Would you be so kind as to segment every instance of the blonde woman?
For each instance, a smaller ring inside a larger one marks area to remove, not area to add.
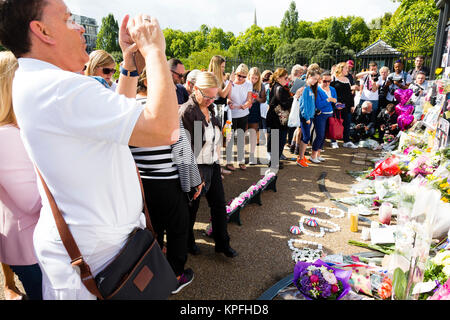
[[[90,76],[103,78],[106,82],[111,90],[115,91],[117,86],[114,81],[113,76],[116,71],[116,64],[114,59],[111,54],[103,50],[97,50],[92,52],[89,56],[89,62],[86,64],[85,75]]]
[[[198,165],[199,170],[203,179],[204,186],[201,194],[205,194],[210,210],[212,224],[213,236],[215,243],[215,252],[223,253],[228,257],[233,258],[238,254],[230,245],[230,238],[227,230],[226,205],[219,161],[221,142],[222,139],[220,121],[216,118],[212,104],[218,93],[220,84],[214,74],[209,72],[201,72],[197,77],[193,93],[187,102],[181,106],[179,112],[185,129],[189,132],[188,137],[190,137],[191,146]],[[196,246],[193,230],[197,213],[200,203],[200,197],[193,199],[189,208],[190,216],[190,223],[188,247]],[[194,125],[197,122],[201,122],[201,132],[195,132],[194,128],[200,128]],[[196,141],[200,141],[202,145],[196,145]],[[205,136],[205,140],[200,138]],[[201,137],[197,140],[195,137]]]
[[[253,86],[252,101],[252,106],[250,107],[250,111],[248,119],[248,124],[250,135],[250,153],[249,164],[253,165],[257,164],[257,160],[255,157],[255,153],[257,142],[259,145],[259,125],[261,121],[261,114],[260,105],[266,101],[266,94],[264,86],[262,84],[262,77],[260,72],[257,67],[252,67],[249,72],[247,79],[251,82]]]
[[[349,70],[347,62],[341,62],[336,66],[334,79],[330,85],[335,88],[337,95],[337,99],[336,112],[340,112],[343,119],[343,124],[344,128],[343,139],[344,142],[343,147],[350,148],[357,148],[357,146],[350,141],[350,127],[352,115],[355,109],[354,102],[350,80],[347,77]],[[332,141],[332,148],[338,148],[338,145],[336,141]]]
[[[34,167],[29,158],[21,139],[20,134],[12,104],[12,83],[18,63],[13,54],[5,51],[0,53],[0,156],[0,222],[0,235],[1,239],[0,254],[0,263],[9,265],[11,270],[18,275],[30,300],[42,300],[42,273],[37,261],[34,251],[33,238],[33,233],[40,215],[41,199],[38,191]],[[13,273],[4,266],[6,293],[10,295],[17,291],[14,282]]]
[[[248,128],[248,116],[250,112],[249,110],[252,105],[253,86],[250,81],[247,81],[247,77],[249,72],[247,65],[241,63],[236,70],[236,76],[233,82],[233,86],[228,96],[228,106],[231,110],[232,118],[233,135],[231,139],[227,144],[226,148],[227,158],[227,164],[226,168],[229,170],[234,171],[235,169],[232,163],[233,148],[234,142],[234,137],[237,137],[237,146],[238,162],[240,170],[246,170],[245,161],[245,133]]]
[[[226,99],[231,90],[232,86],[232,82],[233,82],[235,78],[235,74],[233,71],[229,76],[229,81],[226,80],[225,76],[225,72],[226,62],[225,58],[219,55],[211,57],[210,63],[208,68],[208,72],[210,72],[214,74],[218,80],[219,84],[218,93],[219,100],[218,98],[215,102],[217,104],[226,104]]]

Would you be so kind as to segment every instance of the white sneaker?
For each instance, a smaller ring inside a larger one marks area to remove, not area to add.
[[[331,144],[331,148],[335,149],[339,148],[338,142],[332,142]]]
[[[345,143],[344,142],[343,147],[348,148],[350,148],[355,149],[359,147],[352,142],[350,141]]]
[[[326,160],[320,156],[318,156],[317,159],[318,160],[321,162],[324,162]]]
[[[313,163],[320,164],[321,162],[321,161],[317,159],[319,158],[316,158],[310,157],[309,160]]]

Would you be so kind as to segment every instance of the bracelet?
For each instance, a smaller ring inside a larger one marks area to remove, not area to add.
[[[137,77],[139,76],[139,72],[138,74],[137,70],[131,71],[127,70],[122,67],[122,65],[120,65],[120,73],[128,77]]]

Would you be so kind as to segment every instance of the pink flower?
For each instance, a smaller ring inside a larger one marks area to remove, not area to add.
[[[335,293],[339,291],[339,287],[336,285],[332,285],[331,289],[332,293]]]
[[[315,283],[319,281],[319,279],[317,275],[311,275],[310,277],[310,281],[313,283]]]

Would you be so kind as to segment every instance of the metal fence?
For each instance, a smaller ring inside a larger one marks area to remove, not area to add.
[[[354,71],[359,72],[368,68],[371,61],[375,61],[379,67],[387,66],[392,73],[395,61],[400,60],[404,63],[404,70],[407,71],[415,68],[415,58],[419,55],[424,56],[424,65],[430,68],[433,51],[395,52],[373,52],[369,55],[362,55],[358,56],[350,52],[345,52],[338,50],[333,51],[320,52],[320,55],[315,56],[308,52],[302,53],[297,52],[295,58],[283,64],[276,61],[275,57],[270,57],[265,59],[250,57],[241,57],[227,58],[226,68],[226,72],[231,72],[233,66],[235,69],[239,64],[243,63],[250,67],[258,67],[261,72],[267,69],[274,71],[277,67],[282,67],[286,69],[290,72],[291,68],[296,64],[305,65],[309,65],[312,63],[318,63],[320,67],[326,70],[330,70],[332,66],[340,62],[344,62],[350,59],[355,62]]]

